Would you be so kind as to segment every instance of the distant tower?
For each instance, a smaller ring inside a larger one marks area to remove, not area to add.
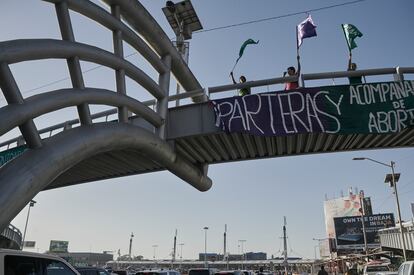
[[[131,257],[132,245],[133,237],[134,237],[133,233],[131,233],[129,247],[129,255],[128,253],[129,257],[130,261],[132,258]]]
[[[286,228],[286,216],[284,216],[283,236],[284,248],[283,254],[284,256],[284,260],[283,264],[285,269],[285,275],[289,274],[288,273],[288,262],[287,249],[287,245]]]
[[[177,234],[177,230],[176,228],[174,239],[173,249],[172,258],[171,267],[172,269],[176,258],[176,246]]]

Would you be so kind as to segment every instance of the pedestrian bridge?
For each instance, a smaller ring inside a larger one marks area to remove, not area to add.
[[[378,234],[380,239],[381,245],[381,249],[385,251],[391,251],[399,255],[403,255],[403,246],[401,236],[401,232],[399,227],[394,227],[392,228],[388,228],[379,230]],[[407,257],[410,259],[414,257],[414,219],[411,221],[402,223],[403,232]]]
[[[207,191],[213,182],[207,177],[208,164],[296,155],[385,148],[410,147],[414,146],[414,82],[403,79],[414,72],[414,67],[385,68],[347,72],[330,72],[252,81],[240,84],[203,88],[159,25],[138,1],[116,0],[104,0],[110,11],[88,1],[72,0],[45,0],[55,5],[62,40],[48,39],[31,39],[0,42],[0,87],[8,104],[0,109],[0,136],[18,127],[22,135],[0,144],[0,207],[2,214],[0,218],[0,229],[4,228],[39,191],[99,180],[164,170],[168,170],[201,191]],[[40,59],[63,59],[67,61],[72,87],[23,98],[16,80],[9,68],[10,64]],[[75,42],[69,10],[77,12],[113,31],[114,53],[96,47]],[[88,61],[113,69],[116,77],[116,91],[85,87],[79,61]],[[256,94],[250,96],[221,99],[218,93],[245,87],[259,87],[299,80],[302,88],[294,91]],[[367,76],[394,75],[394,82],[338,86],[312,87],[312,80]],[[77,106],[78,118],[38,130],[33,120],[42,115],[71,106]],[[156,81],[123,57],[123,43],[128,43],[147,60],[158,73],[159,77]],[[143,102],[128,96],[125,83],[126,76],[135,81],[154,99]],[[170,74],[173,74],[184,90],[182,94],[169,96]],[[98,114],[91,114],[89,104],[98,104],[117,108]],[[193,104],[170,108],[168,102],[191,97]]]

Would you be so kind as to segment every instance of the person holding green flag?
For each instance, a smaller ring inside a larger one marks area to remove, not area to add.
[[[239,96],[243,96],[251,94],[251,89],[249,88],[241,88],[240,90],[239,88],[238,94]],[[239,83],[245,83],[247,81],[245,76],[243,75],[241,75],[239,79]],[[230,74],[233,84],[237,84],[235,80],[233,72],[230,73]]]
[[[357,64],[352,62],[352,49],[356,48],[357,44],[355,43],[355,39],[358,37],[362,37],[363,35],[354,25],[350,24],[341,24],[346,39],[349,51],[348,70],[349,71],[355,71],[357,68]],[[360,76],[356,76],[354,77],[348,77],[350,85],[358,84],[362,84],[362,77]]]
[[[237,84],[235,80],[233,72],[238,62],[243,55],[246,47],[251,44],[258,44],[259,42],[258,40],[257,42],[252,39],[247,39],[242,45],[239,51],[239,56],[236,61],[234,65],[232,70],[231,70],[230,74],[233,84]],[[251,93],[251,89],[249,88],[243,88],[238,91],[239,96],[249,95]],[[242,75],[239,79],[239,83],[245,83],[246,81],[246,77]]]

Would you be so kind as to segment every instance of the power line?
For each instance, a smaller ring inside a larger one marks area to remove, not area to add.
[[[316,8],[313,9],[290,13],[272,17],[265,18],[249,21],[223,26],[202,30],[194,32],[195,33],[202,33],[207,32],[224,29],[236,27],[246,25],[258,23],[273,20],[289,17],[302,14],[324,10],[343,6],[350,5],[366,1],[368,0],[356,0],[354,1],[346,2],[344,3]]]
[[[218,27],[193,32],[196,33],[210,32],[212,31],[230,28],[245,25],[263,22],[273,20],[284,18],[301,14],[330,9],[348,5],[350,5],[366,1],[368,0],[356,0],[354,1],[346,2],[344,3],[326,6],[297,12],[266,18],[249,21],[240,23],[234,24]],[[39,86],[22,92],[22,94],[29,94],[33,92],[61,82],[66,81],[70,79],[70,77],[65,77]],[[103,67],[102,64],[81,72],[84,74],[97,69]],[[126,55],[125,58],[129,57],[133,55],[137,54],[137,52],[133,52],[133,53]],[[0,100],[0,102],[5,100],[4,98]]]

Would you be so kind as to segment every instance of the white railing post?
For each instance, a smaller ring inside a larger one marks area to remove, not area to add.
[[[404,77],[403,72],[402,74],[399,66],[397,66],[396,69],[396,74],[394,74],[394,80],[397,81],[404,81]]]

